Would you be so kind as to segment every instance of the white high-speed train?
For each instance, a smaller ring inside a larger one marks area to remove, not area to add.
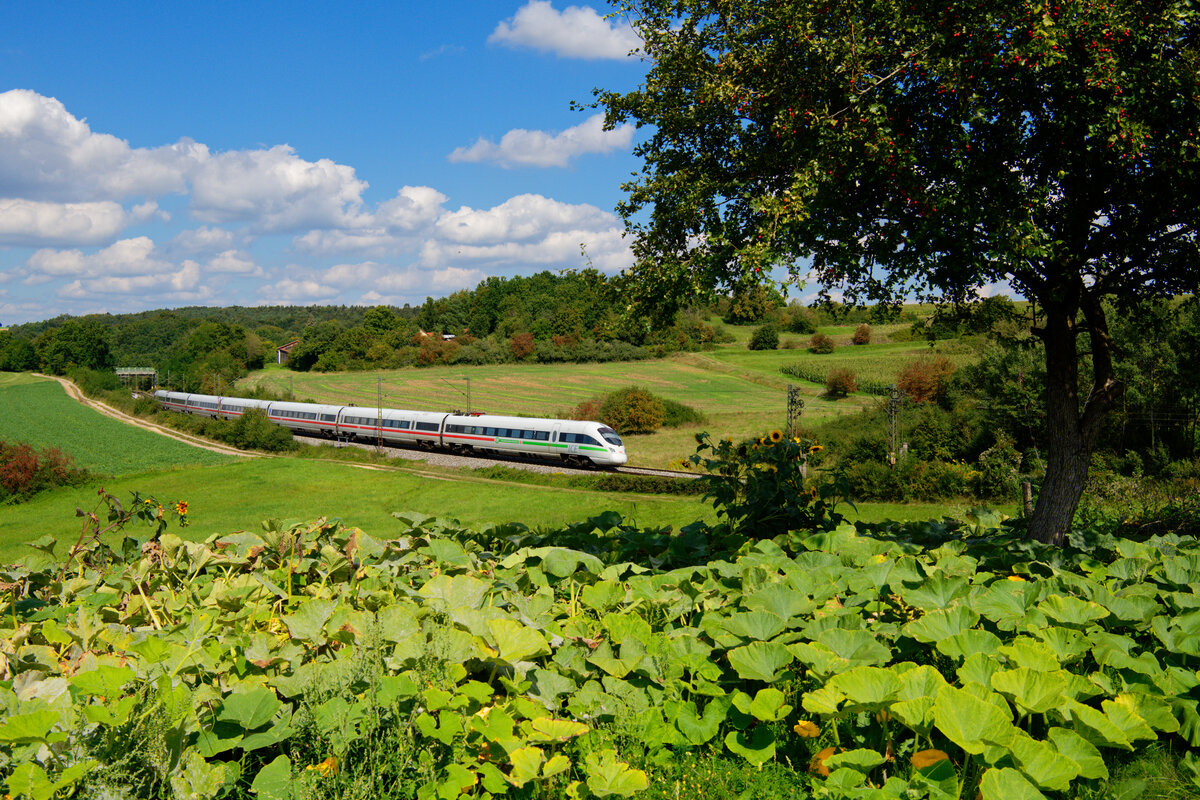
[[[463,415],[447,413],[274,401],[184,393],[158,390],[154,397],[164,409],[231,420],[252,408],[262,409],[271,421],[299,433],[375,443],[381,440],[386,444],[411,445],[465,452],[493,453],[540,457],[576,464],[610,467],[625,464],[627,459],[624,443],[613,429],[598,422],[472,414]]]

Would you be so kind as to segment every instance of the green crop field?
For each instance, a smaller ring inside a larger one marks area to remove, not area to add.
[[[142,430],[94,412],[67,396],[58,383],[25,375],[4,375],[0,380],[0,440],[28,443],[35,448],[57,447],[73,457],[77,466],[102,475],[118,475],[185,465],[218,464],[231,462],[231,457],[196,448],[151,432]]]

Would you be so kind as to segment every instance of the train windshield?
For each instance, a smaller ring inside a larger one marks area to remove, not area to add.
[[[619,447],[623,446],[622,440],[613,429],[605,426],[600,426],[598,431],[604,440],[610,444]]]

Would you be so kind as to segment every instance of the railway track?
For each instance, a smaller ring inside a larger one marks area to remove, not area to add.
[[[703,476],[699,474],[685,471],[637,467],[622,466],[614,469],[612,471],[620,474],[643,475],[659,477],[664,477],[693,480]]]

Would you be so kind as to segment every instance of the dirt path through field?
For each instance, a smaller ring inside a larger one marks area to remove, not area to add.
[[[205,439],[187,434],[126,414],[103,403],[85,396],[75,384],[67,379],[51,375],[37,374],[38,376],[59,382],[68,396],[96,411],[117,420],[176,440],[189,445],[228,455],[247,457],[259,457],[263,454],[242,451],[232,447],[215,443]]]

